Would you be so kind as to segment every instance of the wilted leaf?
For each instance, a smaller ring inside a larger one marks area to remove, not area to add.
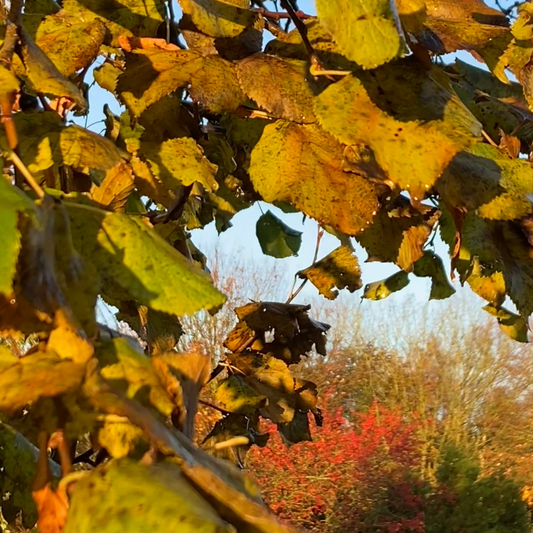
[[[65,0],[62,4],[65,12],[73,16],[81,18],[86,22],[92,22],[96,20],[102,20],[108,29],[111,39],[105,43],[115,47],[119,45],[119,37],[124,36],[154,37],[159,27],[163,23],[165,14],[164,3],[160,0],[123,0],[119,2],[115,0]]]
[[[363,0],[316,0],[317,11],[320,21],[331,34],[345,56],[366,69],[375,68],[395,58],[404,51],[403,44],[398,31],[389,0],[374,0],[370,2]]]
[[[391,67],[383,72],[377,88],[372,80],[368,82],[369,90],[359,79],[352,75],[332,85],[317,98],[315,108],[320,124],[338,140],[347,144],[366,143],[373,151],[377,162],[392,182],[410,193],[415,202],[423,198],[456,154],[474,143],[481,130],[480,125],[460,101],[432,78],[423,73],[404,70],[408,63],[404,61],[403,66]],[[399,94],[397,90],[399,83],[405,85],[413,83],[417,91],[427,91],[428,96],[423,96],[422,105],[414,93],[407,95]],[[378,93],[384,86],[388,99],[383,99]],[[390,109],[384,110],[380,108],[381,102],[386,102]],[[418,112],[414,115],[412,105],[420,106]],[[417,115],[421,119],[424,114],[424,120],[412,120]],[[394,87],[392,82],[395,78],[398,85]],[[390,80],[384,80],[388,73]]]
[[[359,243],[365,248],[369,255],[368,261],[393,262],[406,271],[411,271],[413,264],[423,256],[423,247],[432,230],[440,214],[437,210],[428,208],[424,215],[411,208],[408,200],[401,196],[387,209],[381,209],[372,224],[362,233],[356,237]]]
[[[300,125],[283,121],[279,121],[266,126],[260,140],[252,152],[249,173],[255,189],[268,202],[288,202],[320,223],[329,225],[349,235],[354,235],[360,232],[372,219],[379,206],[376,189],[369,181],[359,175],[346,173],[342,170],[343,158],[343,148],[332,137],[314,125]]]
[[[39,47],[54,64],[58,70],[63,76],[68,77],[78,71],[90,65],[98,55],[106,34],[106,28],[101,19],[87,21],[79,18],[79,14],[70,14],[62,11],[58,13],[48,17],[39,25],[35,40]]]
[[[61,358],[53,354],[46,354],[37,352],[37,353],[19,359],[18,363],[7,368],[0,372],[0,410],[7,412],[12,412],[22,408],[28,404],[44,397],[53,397],[75,391],[80,387],[85,373],[85,365]]]
[[[282,258],[297,255],[302,241],[302,233],[294,230],[289,227],[274,215],[269,210],[258,219],[256,227],[257,237],[261,246],[263,253],[278,258]]]
[[[432,300],[434,299],[439,300],[448,298],[455,293],[455,289],[450,284],[441,258],[430,251],[425,251],[423,256],[414,263],[413,273],[419,277],[430,277],[432,281],[431,289],[429,299]]]
[[[130,460],[124,459],[120,461],[113,461],[101,467],[78,482],[72,499],[65,533],[90,533],[97,531],[104,533],[113,533],[127,529],[131,533],[162,533],[172,530],[188,533],[198,532],[213,533],[233,533],[235,529],[221,519],[215,511],[183,476],[178,467],[167,463],[153,466],[145,466]]]
[[[525,343],[529,342],[529,329],[527,321],[522,317],[511,312],[504,308],[498,308],[488,305],[482,308],[496,318],[501,329],[505,333],[514,340]]]
[[[311,123],[316,121],[313,109],[313,99],[322,84],[315,81],[308,71],[308,63],[304,61],[284,59],[260,53],[236,63],[237,73],[243,91],[263,109],[269,112],[273,117],[289,120],[300,123]]]
[[[189,15],[195,25],[201,32],[213,37],[235,37],[242,33],[245,29],[253,25],[258,16],[249,9],[249,0],[181,0],[179,2],[184,14]]]
[[[339,293],[335,288],[340,289],[348,288],[349,292],[354,292],[362,287],[360,267],[352,249],[347,246],[341,246],[316,263],[302,271],[298,272],[298,276],[303,279],[307,279],[316,286],[320,293],[325,297],[329,299],[335,299]]]
[[[202,56],[199,52],[183,50],[162,40],[154,40],[144,48],[135,48],[127,55],[125,72],[120,75],[117,88],[120,97],[133,115],[138,116],[150,106],[179,88],[190,85],[189,90],[192,98],[215,113],[230,112],[237,108],[244,101],[244,96],[240,88],[233,64],[217,56]]]
[[[21,28],[22,51],[23,59],[28,78],[36,91],[53,97],[63,97],[69,99],[76,105],[80,113],[83,114],[88,110],[88,104],[80,90],[70,81],[63,76],[52,62],[35,43],[25,30]]]
[[[400,271],[386,279],[370,283],[365,286],[363,296],[361,297],[372,300],[381,300],[386,298],[393,293],[401,290],[409,284],[409,280],[408,273],[404,271]]]

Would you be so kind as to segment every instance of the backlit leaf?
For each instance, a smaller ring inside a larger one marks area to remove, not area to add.
[[[365,248],[369,255],[368,261],[393,262],[406,271],[411,271],[413,264],[423,256],[423,247],[439,215],[438,211],[429,209],[424,215],[409,208],[409,201],[400,196],[390,209],[381,209],[372,224],[362,233],[356,237],[359,243]]]
[[[19,90],[19,82],[15,75],[9,70],[3,66],[0,66],[0,88],[1,94],[8,94],[16,92]]]
[[[78,71],[90,65],[97,56],[106,34],[106,28],[103,22],[99,19],[87,21],[80,19],[79,15],[73,15],[64,12],[60,12],[46,18],[39,26],[36,36],[36,43],[54,64],[63,76],[68,77]]]
[[[455,155],[475,142],[475,136],[480,134],[480,125],[461,103],[442,86],[427,75],[404,71],[399,65],[383,71],[383,75],[389,74],[391,84],[387,89],[390,93],[391,108],[388,113],[379,107],[380,97],[373,84],[369,85],[372,94],[365,88],[365,84],[354,76],[347,76],[324,91],[316,100],[315,111],[322,126],[336,138],[346,144],[365,143],[373,150],[376,160],[391,180],[401,188],[409,191],[415,201],[421,199],[432,186]],[[418,115],[426,114],[425,121],[407,119],[414,114],[411,105],[416,105],[412,95],[399,94],[392,84],[395,75],[399,80],[406,76],[408,83],[413,80],[432,95],[425,110],[419,109]]]
[[[347,246],[341,246],[319,261],[311,266],[299,272],[298,276],[303,279],[307,279],[316,286],[320,293],[328,299],[335,299],[339,293],[335,288],[340,289],[348,288],[349,292],[354,292],[362,287],[360,267],[352,249]]]
[[[525,343],[530,342],[528,336],[529,330],[527,322],[524,318],[511,312],[504,308],[496,308],[490,305],[488,305],[482,308],[496,318],[501,330],[514,340]]]
[[[95,209],[88,209],[69,203],[68,208],[72,221],[73,236],[76,247],[86,260],[94,264],[104,278],[114,283],[138,302],[154,309],[178,316],[193,313],[201,309],[217,309],[224,301],[224,297],[213,287],[209,278],[166,242],[152,229],[141,220],[118,213],[108,213]]]
[[[377,67],[395,58],[403,52],[403,44],[398,31],[389,0],[356,0],[352,1],[344,0],[316,0],[316,4],[319,20],[332,35],[344,55],[364,68],[369,69]]]
[[[257,236],[262,249],[263,253],[278,258],[282,258],[297,255],[302,239],[302,233],[294,230],[289,227],[269,211],[261,216],[257,222],[256,229]]]
[[[36,91],[52,97],[63,97],[72,101],[76,106],[82,115],[88,110],[88,104],[80,90],[70,81],[63,76],[52,62],[43,52],[24,29],[21,30],[22,50],[22,55],[28,78],[33,87]]]
[[[243,101],[244,96],[238,82],[234,65],[218,56],[202,56],[199,52],[183,50],[162,40],[153,40],[147,47],[133,49],[126,57],[126,70],[119,78],[117,89],[123,102],[134,115],[138,116],[148,107],[179,88],[190,84],[191,97],[214,112],[234,111]]]
[[[71,507],[65,529],[65,533],[89,533],[97,530],[102,533],[115,533],[126,529],[132,533],[163,533],[172,530],[178,530],[184,533],[200,532],[205,533],[234,533],[235,529],[221,519],[215,511],[183,476],[178,467],[167,464],[145,466],[131,460],[124,459],[120,461],[114,461],[102,466],[79,481],[71,502]]]
[[[179,0],[180,5],[186,15],[190,16],[193,22],[200,31],[212,37],[235,37],[242,33],[246,28],[252,26],[258,15],[250,11],[250,5],[248,0]]]
[[[19,218],[19,213],[29,212],[31,213],[34,207],[30,200],[18,189],[8,183],[4,177],[0,177],[0,248],[2,252],[0,255],[0,293],[9,296],[12,291],[12,285],[15,274],[21,243],[21,236],[18,228]]]
[[[450,284],[441,258],[430,251],[425,251],[423,256],[415,262],[413,272],[417,277],[430,277],[432,281],[431,289],[429,299],[432,300],[434,299],[439,300],[448,298],[455,293],[455,289]]]
[[[373,300],[381,300],[386,298],[393,293],[401,290],[409,284],[409,280],[408,273],[404,271],[400,271],[386,279],[367,284],[364,289],[363,298]]]
[[[288,202],[323,224],[327,224],[349,235],[355,235],[365,228],[372,219],[379,206],[376,188],[360,175],[345,173],[342,169],[343,149],[330,135],[313,125],[300,125],[282,121],[278,121],[266,126],[259,142],[253,150],[251,157],[250,176],[256,190],[268,202]]]
[[[155,37],[158,29],[164,20],[165,13],[163,0],[123,0],[119,2],[115,0],[63,0],[63,10],[70,15],[82,18],[86,22],[91,22],[99,19],[104,22],[109,32],[110,38],[106,43],[112,46],[119,46],[119,36]]]
[[[112,211],[124,212],[128,197],[134,188],[134,177],[130,166],[125,163],[120,163],[109,171],[105,178],[99,186],[93,186],[90,193],[91,199],[104,209]]]
[[[315,122],[313,107],[313,99],[320,86],[309,73],[307,62],[295,60],[283,59],[271,55],[257,54],[237,63],[237,72],[241,86],[244,92],[262,108],[269,112],[274,118],[281,118],[301,123],[310,123]]]

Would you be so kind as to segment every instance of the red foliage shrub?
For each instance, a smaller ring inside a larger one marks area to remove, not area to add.
[[[402,414],[382,408],[375,401],[368,413],[354,415],[355,424],[350,423],[343,415],[341,409],[331,410],[325,407],[323,427],[314,429],[314,441],[297,444],[287,449],[277,432],[272,430],[269,445],[263,449],[253,448],[249,454],[248,465],[260,484],[266,501],[279,517],[313,531],[380,531],[391,533],[423,531],[423,499],[416,494],[416,483],[409,481],[411,472],[415,467],[418,455],[417,424],[407,421]]]

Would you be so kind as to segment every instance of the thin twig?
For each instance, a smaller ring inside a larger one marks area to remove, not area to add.
[[[41,200],[45,195],[44,191],[27,168],[23,162],[16,153],[12,149],[8,153],[8,158],[14,163],[15,167],[19,170],[26,180],[30,186]]]
[[[262,7],[258,8],[255,8],[250,11],[252,11],[260,14],[264,17],[272,20],[276,22],[282,19],[291,19],[291,15],[286,12],[282,12],[270,11]],[[314,17],[301,11],[294,11],[295,15],[301,20],[306,20]]]
[[[299,17],[291,4],[288,0],[280,0],[280,4],[282,8],[286,11],[290,19],[294,24],[299,33],[306,48],[308,54],[313,62],[313,58],[317,58],[315,52],[308,38],[307,28],[303,21]]]
[[[292,302],[304,288],[308,280],[306,277],[295,292],[294,290],[294,283],[291,290],[291,293],[287,299],[286,304],[288,304]],[[321,239],[322,239],[324,232],[320,225],[318,227],[316,245],[312,265],[314,265],[317,261]],[[294,281],[296,283],[297,274]]]
[[[493,140],[487,133],[483,128],[481,131],[481,132],[484,138],[493,146],[498,147],[498,146]]]
[[[199,403],[206,406],[211,408],[219,412],[225,416],[227,416],[231,414],[230,412],[201,399],[199,399]]]

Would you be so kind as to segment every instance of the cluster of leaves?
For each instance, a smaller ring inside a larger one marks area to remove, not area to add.
[[[449,247],[453,270],[482,297],[505,331],[518,340],[526,340],[527,320],[533,309],[532,167],[519,153],[529,154],[533,8],[525,2],[514,24],[479,0],[456,0],[448,5],[436,0],[316,1],[318,18],[306,16],[282,0],[283,14],[252,7],[247,0],[180,0],[182,20],[173,20],[171,3],[160,0],[62,0],[13,0],[0,11],[0,84],[2,175],[0,179],[0,334],[21,338],[35,334],[39,341],[22,359],[3,349],[0,355],[0,410],[40,449],[33,489],[41,533],[117,529],[163,531],[180,521],[195,529],[226,531],[285,531],[262,505],[257,489],[242,474],[190,444],[199,391],[210,378],[210,360],[199,353],[177,354],[175,348],[182,330],[178,317],[201,310],[216,311],[225,301],[205,271],[205,259],[189,239],[189,231],[215,221],[220,232],[228,228],[233,215],[259,199],[313,218],[340,240],[338,249],[297,274],[331,300],[344,288],[353,292],[362,286],[352,236],[368,251],[369,259],[394,263],[401,269],[393,278],[367,286],[365,297],[379,299],[407,285],[409,273],[432,278],[432,299],[452,295],[441,260],[427,248],[438,225]],[[254,303],[237,310],[239,322],[226,341],[228,375],[220,382],[216,398],[228,413],[208,439],[215,450],[232,447],[224,440],[232,434],[258,444],[258,416],[274,421],[287,443],[309,439],[308,412],[320,423],[314,384],[294,378],[288,368],[313,349],[324,354],[326,325],[310,320],[307,307],[288,304]],[[68,122],[69,113],[88,115],[87,73],[92,69],[95,81],[127,108],[119,117],[107,110],[104,136]],[[257,232],[263,251],[277,258],[297,254],[302,238],[268,211],[258,221]],[[113,305],[143,340],[145,352],[96,322],[95,307],[98,296]],[[89,433],[98,462],[107,455],[114,458],[79,481],[70,475],[75,444]],[[461,48],[486,62],[491,73],[460,64],[443,68],[432,57]],[[47,447],[62,464],[61,482],[53,489]],[[290,18],[296,28],[286,34],[279,25],[280,18]],[[501,307],[507,295],[516,304],[518,316]],[[11,491],[13,475],[6,471],[4,494]],[[276,37],[263,48],[263,33],[267,30]],[[506,68],[520,83],[509,83]],[[11,509],[23,509],[14,496]],[[125,500],[141,502],[123,509]]]
[[[476,460],[463,450],[449,445],[443,456],[433,485],[419,475],[421,447],[419,437],[425,422],[407,422],[408,414],[386,409],[375,402],[367,413],[352,413],[350,417],[354,422],[348,421],[339,410],[326,408],[324,412],[324,426],[316,430],[314,442],[298,444],[286,451],[275,445],[278,435],[274,433],[266,449],[253,449],[248,456],[248,466],[255,474],[271,507],[283,520],[304,526],[311,531],[322,532],[351,531],[393,533],[430,533],[470,531],[477,532],[530,532],[528,511],[517,483],[501,475],[482,477]]]

